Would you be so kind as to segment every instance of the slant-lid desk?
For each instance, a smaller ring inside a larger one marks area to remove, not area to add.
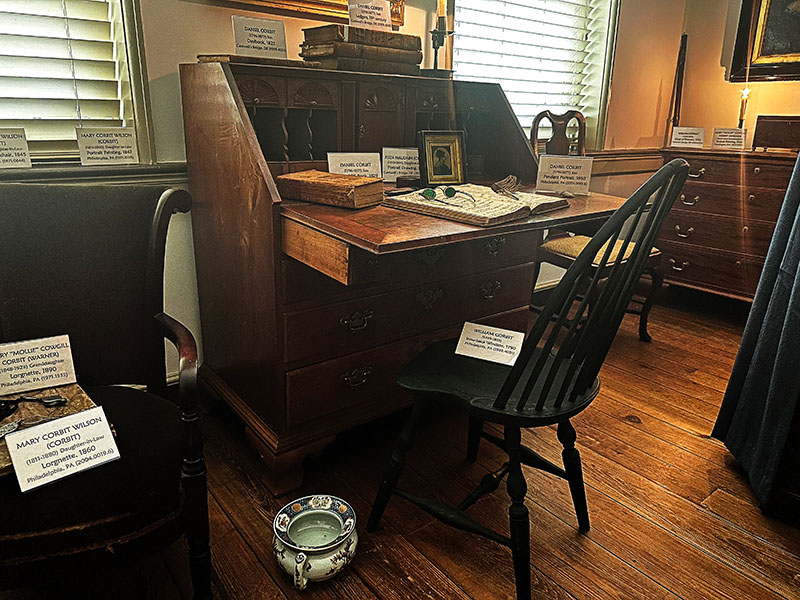
[[[283,493],[301,484],[303,457],[323,449],[338,432],[408,405],[411,399],[395,385],[395,373],[429,342],[456,336],[466,320],[525,330],[537,248],[547,227],[606,219],[623,200],[600,194],[572,199],[569,209],[484,229],[380,206],[356,211],[280,199],[272,176],[290,170],[325,167],[323,150],[378,151],[384,146],[413,146],[416,128],[459,128],[467,131],[467,151],[485,179],[498,180],[512,172],[528,180],[536,173],[532,150],[497,85],[293,68],[213,63],[180,66],[185,127],[204,354],[200,375],[204,389],[226,401],[246,424],[247,434],[269,467],[272,492]]]

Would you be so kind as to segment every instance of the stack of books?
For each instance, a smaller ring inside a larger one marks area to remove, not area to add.
[[[324,26],[304,29],[304,38],[300,55],[304,60],[321,63],[322,68],[348,71],[410,75],[419,75],[422,56],[420,37],[392,32],[372,30],[342,25],[326,25]]]

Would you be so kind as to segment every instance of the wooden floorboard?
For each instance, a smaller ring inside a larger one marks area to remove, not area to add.
[[[747,304],[671,287],[651,315],[652,344],[638,341],[636,317],[627,315],[601,373],[602,393],[587,410],[574,419],[583,463],[592,528],[587,534],[579,533],[568,488],[561,479],[526,468],[531,529],[531,563],[534,597],[559,600],[654,599],[797,600],[800,596],[800,531],[761,514],[745,476],[723,445],[709,437],[735,357],[748,308]],[[245,440],[240,422],[221,406],[205,420],[214,567],[213,587],[219,599],[407,600],[426,599],[496,600],[515,597],[510,550],[490,541],[448,528],[401,498],[393,498],[376,533],[367,534],[363,527],[381,474],[406,413],[395,414],[342,434],[321,456],[308,463],[302,489],[275,499],[265,484],[264,467]],[[272,555],[272,520],[277,510],[297,495],[328,492],[345,498],[356,509],[359,546],[354,563],[331,581],[311,584],[305,592],[297,592]],[[476,463],[465,460],[465,415],[438,408],[420,430],[400,486],[413,493],[456,503],[487,473],[504,462],[504,452],[483,441]],[[175,600],[191,598],[185,542],[180,541],[160,555],[124,574],[129,590],[150,589],[152,598]],[[468,510],[479,523],[507,535],[508,502],[504,486]],[[560,462],[560,447],[552,427],[524,432],[524,442],[549,460]],[[23,591],[0,594],[0,600],[65,597],[64,586]]]

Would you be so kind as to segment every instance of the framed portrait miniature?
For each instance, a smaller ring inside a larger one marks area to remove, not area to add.
[[[464,131],[420,131],[419,135],[420,179],[421,184],[430,186],[466,183],[466,176],[464,142]]]

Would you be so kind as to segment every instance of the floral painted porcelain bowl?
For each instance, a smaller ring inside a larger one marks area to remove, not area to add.
[[[273,527],[274,531],[273,550],[279,563],[286,572],[294,578],[294,585],[300,590],[304,589],[309,581],[321,581],[331,578],[348,564],[354,556],[358,541],[355,526],[355,512],[349,504],[334,496],[314,495],[297,499],[284,506],[276,515]]]

